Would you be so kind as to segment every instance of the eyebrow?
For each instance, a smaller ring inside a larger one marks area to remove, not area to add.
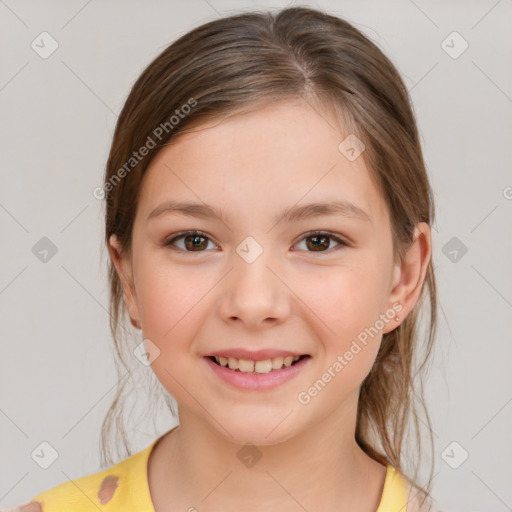
[[[288,222],[321,216],[332,215],[357,218],[372,223],[371,219],[367,212],[352,202],[345,200],[335,200],[335,201],[306,204],[304,205],[295,205],[284,210],[274,218],[275,224],[283,221]],[[180,214],[192,217],[207,219],[217,217],[224,222],[224,218],[222,211],[218,211],[212,206],[205,203],[194,203],[179,201],[166,201],[151,211],[146,220],[147,221],[165,214]]]

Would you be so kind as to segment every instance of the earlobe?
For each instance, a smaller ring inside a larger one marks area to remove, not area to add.
[[[406,317],[416,304],[421,294],[426,276],[427,271],[431,258],[432,247],[430,227],[423,222],[418,224],[415,228],[413,236],[413,241],[400,265],[395,266],[393,277],[393,287],[388,299],[389,307],[393,307],[393,304],[400,303],[402,308],[399,314],[400,322],[393,322],[394,325],[389,330],[396,328]]]
[[[133,281],[133,274],[130,260],[127,256],[123,254],[121,243],[115,234],[112,234],[109,239],[108,249],[112,262],[116,269],[117,273],[122,285],[124,301],[129,314],[132,326],[141,330],[141,325],[138,307],[136,299],[136,293]]]

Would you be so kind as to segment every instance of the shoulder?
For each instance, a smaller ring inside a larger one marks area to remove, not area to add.
[[[434,504],[435,500],[428,496],[410,480],[399,471],[389,464],[387,470],[387,474],[380,505],[377,512],[395,512],[399,511],[406,512],[441,512]]]
[[[425,498],[423,493],[415,486],[411,484],[410,487],[410,491],[408,495],[407,507],[406,512],[442,512],[434,506],[433,501],[429,496]]]
[[[131,486],[144,485],[145,481],[140,479],[146,476],[141,471],[141,462],[145,462],[145,457],[150,447],[125,459],[107,469],[82,477],[64,482],[35,496],[29,501],[11,509],[5,510],[0,510],[1,512],[98,512],[107,502],[111,511],[121,510],[130,500]]]
[[[120,475],[115,466],[113,468],[76,479],[64,482],[33,497],[29,502],[22,505],[11,512],[50,512],[64,510],[71,512],[93,512],[97,512],[101,506],[111,501],[117,491],[123,492],[122,486],[123,475]]]

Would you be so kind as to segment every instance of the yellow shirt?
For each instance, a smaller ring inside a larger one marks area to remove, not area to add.
[[[51,489],[41,493],[32,498],[30,503],[37,502],[40,506],[40,512],[96,512],[100,511],[111,512],[155,512],[150,494],[147,476],[148,461],[152,449],[160,437],[145,449],[102,471],[73,480],[62,483]],[[388,465],[382,496],[377,512],[406,512],[409,493],[409,484],[392,466]],[[27,506],[27,510],[38,510]],[[99,493],[103,484],[103,493]],[[105,497],[110,498],[106,503]]]

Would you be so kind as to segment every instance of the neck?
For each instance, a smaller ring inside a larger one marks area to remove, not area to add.
[[[237,444],[190,411],[180,409],[180,426],[165,436],[157,445],[150,459],[148,479],[156,512],[166,512],[172,502],[172,510],[184,509],[238,511],[242,503],[245,510],[256,512],[277,509],[281,511],[312,510],[352,510],[376,510],[380,501],[385,474],[385,467],[368,457],[354,441],[357,400],[350,408],[353,421],[347,421],[347,410],[342,414],[334,413],[321,421],[302,428],[300,432],[277,444],[258,446]]]

